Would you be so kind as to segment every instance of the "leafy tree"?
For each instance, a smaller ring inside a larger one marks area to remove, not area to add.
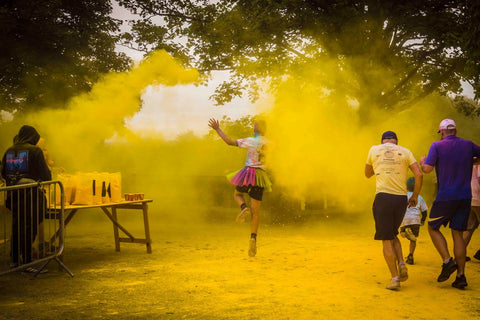
[[[384,109],[399,109],[407,107],[434,92],[462,94],[461,81],[466,81],[474,86],[477,101],[480,96],[480,52],[479,45],[480,6],[476,0],[422,0],[408,1],[349,0],[337,1],[315,0],[235,0],[202,1],[197,0],[119,0],[120,4],[139,15],[140,19],[132,22],[132,30],[122,36],[124,44],[146,52],[161,48],[191,65],[207,73],[214,70],[230,70],[231,78],[219,86],[214,97],[219,105],[247,92],[254,101],[258,93],[258,80],[267,80],[275,87],[287,75],[308,79],[314,74],[320,86],[359,101],[361,113],[368,118],[368,110],[375,106]]]
[[[119,31],[120,21],[109,17],[112,10],[110,0],[34,0],[8,0],[0,2],[0,41],[2,48],[0,52],[0,102],[3,109],[20,109],[33,104],[37,107],[54,104],[62,105],[71,96],[90,89],[91,85],[98,80],[102,73],[125,70],[131,61],[123,54],[115,53],[115,32]]]

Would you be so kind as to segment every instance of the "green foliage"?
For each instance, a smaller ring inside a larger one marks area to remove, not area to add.
[[[128,37],[137,40],[141,49],[162,47],[191,65],[207,73],[213,70],[231,70],[231,79],[218,87],[214,97],[219,105],[247,92],[253,101],[258,95],[258,79],[268,80],[274,89],[288,74],[309,81],[313,69],[320,86],[357,99],[360,103],[360,112],[366,113],[374,107],[393,110],[407,107],[435,91],[444,94],[461,92],[460,80],[472,83],[478,95],[479,83],[479,31],[480,13],[478,1],[431,0],[399,1],[392,0],[381,1],[251,0],[224,0],[214,1],[182,0],[163,1],[145,0],[121,0],[120,4],[140,15],[142,24],[148,25],[147,31],[133,30]],[[149,36],[153,19],[161,19],[164,29],[153,37]]]
[[[474,100],[467,98],[463,96],[456,96],[453,100],[453,104],[456,110],[460,113],[470,118],[475,118],[480,116],[480,107],[479,103]]]
[[[128,68],[130,61],[126,56],[115,52],[115,33],[119,31],[119,21],[110,17],[112,9],[110,0],[86,0],[82,1],[68,0],[38,0],[34,1],[22,0],[0,1],[0,42],[2,46],[0,53],[0,102],[3,109],[20,109],[33,105],[40,107],[47,105],[52,106],[62,106],[71,97],[81,92],[88,91],[101,75],[111,71],[122,71]]]

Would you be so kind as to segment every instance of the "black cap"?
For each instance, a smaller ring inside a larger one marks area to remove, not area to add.
[[[382,134],[382,140],[387,139],[393,139],[398,140],[396,133],[392,131],[387,131]]]

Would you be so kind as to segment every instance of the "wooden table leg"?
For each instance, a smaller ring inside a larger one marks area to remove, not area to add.
[[[145,236],[147,251],[147,253],[152,253],[151,244],[150,233],[149,229],[148,212],[148,205],[147,203],[143,203],[142,205],[143,211],[144,224],[145,232]]]
[[[119,236],[118,227],[114,222],[113,224],[114,231],[115,245],[115,249],[118,253],[120,250],[120,245]],[[116,208],[114,207],[112,207],[112,215],[114,219],[114,220],[118,222]]]

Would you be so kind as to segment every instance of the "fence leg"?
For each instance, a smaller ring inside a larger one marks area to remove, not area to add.
[[[74,277],[73,273],[67,268],[59,258],[60,257],[56,256],[55,259],[60,266],[72,277]]]

